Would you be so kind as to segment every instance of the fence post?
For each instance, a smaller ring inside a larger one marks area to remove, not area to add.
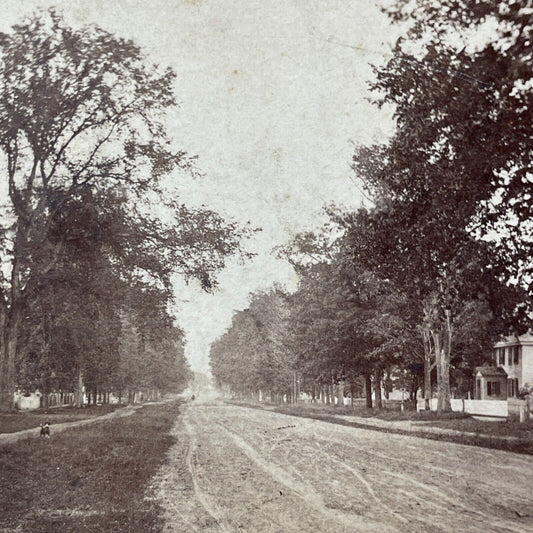
[[[522,403],[519,407],[519,413],[520,423],[524,423],[526,420],[526,412],[527,406],[526,404],[522,405]]]

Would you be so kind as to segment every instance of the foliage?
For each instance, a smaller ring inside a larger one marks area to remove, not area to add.
[[[393,381],[415,398],[425,367],[428,391],[439,376],[432,372],[437,362],[437,350],[448,350],[450,387],[458,394],[466,394],[471,388],[473,369],[486,361],[495,337],[518,318],[515,311],[523,293],[502,283],[489,261],[491,248],[488,244],[468,238],[459,257],[452,259],[448,277],[430,277],[443,266],[436,262],[429,263],[436,270],[413,269],[406,244],[403,256],[394,245],[396,236],[388,225],[387,214],[378,208],[345,213],[330,209],[331,218],[320,233],[299,235],[278,253],[289,260],[299,274],[300,282],[297,290],[286,298],[287,314],[280,330],[283,341],[278,344],[294,359],[290,370],[301,379],[301,390],[313,394],[320,388],[327,391],[334,383],[350,382],[353,391],[360,390],[359,378],[365,375],[367,391],[373,381],[378,406],[382,381],[386,375],[385,389]],[[264,379],[272,369],[269,339],[261,330],[264,317],[277,306],[268,298],[255,296],[248,310],[236,314],[231,329],[213,345],[211,352],[212,369],[219,385],[224,384],[241,393],[272,389],[271,380]],[[250,312],[261,308],[261,314]]]
[[[533,227],[531,223],[533,172],[531,162],[533,153],[531,111],[533,105],[531,1],[447,0],[399,0],[386,9],[392,21],[410,22],[410,30],[396,42],[391,60],[376,69],[372,85],[376,105],[393,107],[396,131],[386,143],[358,147],[351,166],[373,200],[373,207],[343,214],[330,208],[331,222],[319,233],[302,233],[280,251],[300,276],[299,289],[289,298],[290,310],[285,343],[296,356],[296,369],[316,383],[329,383],[371,372],[378,383],[384,370],[418,380],[423,366],[425,395],[429,399],[436,381],[439,410],[450,410],[451,388],[463,395],[470,389],[473,368],[486,361],[493,341],[511,328],[520,331],[527,324],[531,301]]]
[[[240,395],[262,391],[277,394],[290,394],[294,365],[292,353],[286,344],[286,332],[288,316],[288,307],[287,296],[277,287],[267,292],[252,294],[248,308],[235,314],[229,330],[213,343],[210,352],[210,363],[213,376],[217,385],[229,387],[232,392]]]
[[[526,223],[531,206],[531,124],[528,111],[533,93],[531,84],[532,60],[529,50],[531,27],[527,2],[481,2],[470,0],[431,2],[420,0],[409,5],[400,1],[388,11],[394,19],[413,17],[409,36],[398,40],[391,60],[383,67],[376,69],[376,80],[372,86],[377,96],[376,105],[393,104],[397,129],[387,144],[359,148],[354,157],[353,168],[375,199],[375,208],[369,214],[375,251],[374,263],[407,292],[417,291],[432,318],[423,325],[437,361],[440,408],[449,408],[449,369],[453,339],[453,321],[464,316],[469,306],[480,307],[485,301],[491,310],[504,307],[499,299],[506,284],[528,279],[530,269],[531,226]],[[507,303],[507,312],[493,315],[506,321],[508,327],[517,303],[516,293]],[[494,22],[494,39],[482,38],[482,30]],[[477,37],[478,46],[471,46],[467,37]]]
[[[54,10],[42,12],[13,27],[12,33],[0,35],[0,147],[8,197],[0,233],[2,272],[9,272],[0,285],[0,408],[11,408],[16,366],[23,374],[53,371],[59,380],[81,368],[101,384],[118,371],[121,306],[130,286],[139,293],[157,292],[158,313],[171,302],[171,277],[177,273],[188,279],[197,277],[207,291],[216,286],[216,273],[223,267],[226,256],[236,253],[247,256],[239,243],[250,231],[225,222],[218,214],[206,209],[191,209],[179,203],[165,185],[167,176],[179,177],[179,172],[195,172],[194,159],[174,148],[164,129],[165,112],[174,106],[174,71],[148,64],[138,46],[93,26],[74,30],[66,25]],[[180,349],[173,345],[181,334],[164,325],[164,334],[150,343],[150,350],[170,349],[179,358]],[[33,354],[33,362],[23,361],[25,354]]]

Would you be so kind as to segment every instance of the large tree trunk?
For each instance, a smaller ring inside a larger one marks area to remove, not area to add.
[[[448,349],[444,349],[442,345],[440,332],[438,332],[433,334],[435,352],[436,356],[437,382],[437,409],[438,413],[451,411],[450,382],[449,377],[450,361],[449,357],[450,353]]]
[[[371,375],[372,374],[368,373],[364,375],[365,379],[365,385],[366,403],[366,407],[372,409],[373,405],[372,398],[372,382]]]
[[[21,317],[21,307],[20,298],[17,290],[16,299],[10,309],[6,312],[6,316],[0,349],[0,411],[6,412],[14,410],[15,374],[15,362],[17,351],[17,341],[18,333]]]
[[[77,381],[75,389],[75,398],[74,402],[76,407],[81,407],[84,405],[83,388],[83,378],[81,366],[79,366],[78,371]]]
[[[380,368],[376,368],[374,374],[374,384],[375,402],[375,406],[380,409],[384,408],[383,407],[382,398],[381,384],[382,380],[382,371]]]
[[[1,335],[2,339],[0,347],[0,411],[10,411],[14,409],[15,373],[15,363],[17,355],[17,344],[19,328],[23,314],[23,297],[21,285],[21,279],[22,273],[21,260],[24,256],[28,240],[29,231],[28,227],[19,224],[15,235],[10,285],[10,305],[8,305],[4,294],[0,292],[2,299],[2,325],[3,330]]]
[[[344,407],[344,391],[345,385],[344,381],[340,381],[338,384],[337,388],[338,404],[340,407]]]
[[[445,332],[442,346],[439,346],[437,361],[438,398],[438,404],[437,408],[438,412],[451,412],[450,372],[451,350],[452,335],[451,314],[448,308],[445,312],[446,319],[445,322]]]
[[[412,402],[416,402],[417,398],[417,394],[420,384],[419,377],[415,375],[412,380],[410,389],[409,394],[409,400]]]
[[[14,370],[14,360],[10,355],[7,348],[7,344],[4,337],[0,351],[0,411],[6,412],[14,410],[14,393],[15,389]]]
[[[7,310],[1,301],[2,308],[0,310],[0,326],[1,330],[0,335],[0,411],[9,408],[8,399],[10,397],[9,388],[7,381],[8,372],[7,365],[8,357],[6,348],[5,337],[7,313]]]
[[[431,345],[431,336],[429,332],[425,330],[423,334],[424,340],[424,395],[425,409],[430,411],[431,389],[431,356],[432,352]]]

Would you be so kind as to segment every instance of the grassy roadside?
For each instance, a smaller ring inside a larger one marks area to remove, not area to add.
[[[374,418],[386,421],[412,421],[429,422],[439,420],[447,420],[466,419],[470,418],[467,414],[456,412],[439,414],[432,411],[421,411],[409,410],[401,411],[398,409],[370,409],[357,407],[353,408],[346,406],[342,407],[314,404],[300,404],[296,405],[275,405],[276,411],[283,412],[287,411],[287,414],[304,414],[309,412],[330,415],[338,415],[353,416],[361,418]]]
[[[151,478],[156,472],[173,440],[168,433],[177,415],[179,402],[173,402],[168,404],[145,406],[128,417],[99,422],[87,426],[69,429],[53,435],[51,439],[28,439],[0,447],[0,531],[9,532],[55,533],[78,532],[154,532],[160,530],[159,510],[155,503],[144,500],[144,493]]]
[[[40,409],[32,411],[24,411],[5,414],[5,413],[0,414],[0,433],[11,433],[36,428],[47,419],[52,425],[61,423],[87,419],[106,414],[113,411],[122,406],[116,405],[102,405],[100,406],[91,406],[80,408],[72,407],[68,406],[56,408]]]
[[[471,417],[451,421],[442,419],[434,421],[431,425],[437,427],[477,433],[494,436],[509,437],[513,437],[533,441],[533,418],[521,424],[516,420],[510,420],[499,422],[492,422],[475,419]]]
[[[365,414],[364,418],[374,418],[389,421],[402,421],[409,420],[414,423],[410,430],[405,430],[400,427],[380,427],[354,419],[350,421],[349,416],[362,417],[358,410],[321,406],[284,405],[280,406],[268,406],[270,410],[284,414],[319,420],[340,425],[383,432],[414,436],[429,439],[503,450],[518,453],[533,455],[533,419],[523,424],[511,421],[505,422],[498,422],[480,421],[461,413],[450,413],[439,416],[435,413],[424,412],[418,413],[412,411],[403,413],[391,411],[376,411],[364,410]],[[424,431],[425,427],[442,428],[471,433],[476,435],[461,435],[435,434]],[[264,409],[265,405],[232,401],[227,403],[232,403],[253,408]],[[335,415],[349,415],[340,419]],[[512,437],[513,439],[505,440],[500,437]],[[415,422],[420,422],[419,430]]]

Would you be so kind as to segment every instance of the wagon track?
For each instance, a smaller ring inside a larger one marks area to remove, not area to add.
[[[165,468],[182,472],[159,491],[159,501],[166,510],[166,531],[203,531],[293,532],[320,533],[324,531],[351,532],[404,532],[433,533],[458,531],[524,533],[533,532],[533,516],[529,516],[533,503],[533,457],[498,451],[491,453],[473,447],[352,428],[265,411],[214,402],[191,402],[177,421],[174,434],[178,440]],[[170,505],[168,496],[173,490],[175,496]]]

